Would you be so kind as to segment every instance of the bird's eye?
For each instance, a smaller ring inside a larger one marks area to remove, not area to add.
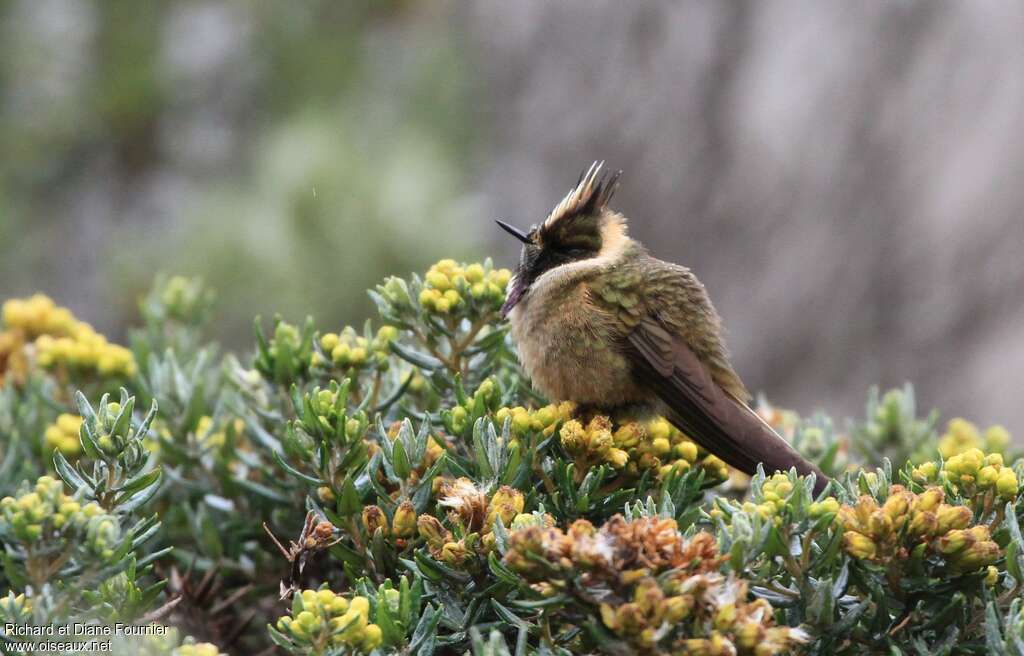
[[[588,255],[590,253],[586,249],[577,247],[569,247],[571,248],[564,249],[563,253],[571,259],[580,259]]]

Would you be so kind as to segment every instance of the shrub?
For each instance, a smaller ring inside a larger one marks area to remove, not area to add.
[[[911,387],[869,395],[866,418],[839,428],[825,415],[804,418],[761,402],[757,411],[836,481],[815,499],[812,482],[788,471],[742,477],[663,420],[596,415],[534,394],[520,372],[499,312],[510,273],[487,262],[467,265],[444,259],[420,277],[390,278],[369,293],[379,308],[379,324],[359,327],[256,321],[254,353],[241,359],[219,351],[202,336],[216,299],[198,280],[161,277],[140,304],[141,326],[130,333],[130,347],[114,344],[45,296],[6,301],[0,333],[0,495],[0,538],[4,542],[0,625],[90,627],[124,654],[219,654],[278,648],[288,654],[527,654],[1024,653],[1023,460],[1014,460],[1007,431],[954,419],[940,435],[937,413],[918,417]]]

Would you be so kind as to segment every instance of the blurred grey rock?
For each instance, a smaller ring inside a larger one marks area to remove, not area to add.
[[[988,422],[1002,422],[1024,434],[1024,239],[1024,121],[1024,6],[1008,2],[648,2],[528,1],[475,3],[467,15],[496,135],[479,159],[487,164],[479,182],[491,195],[494,213],[525,224],[538,220],[594,158],[626,171],[616,205],[633,219],[632,229],[658,256],[691,266],[705,281],[728,325],[736,365],[750,387],[787,406],[861,415],[867,386],[916,383],[920,405]],[[510,263],[515,248],[494,235]]]

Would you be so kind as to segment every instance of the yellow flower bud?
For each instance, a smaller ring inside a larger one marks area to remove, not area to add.
[[[970,538],[969,533],[965,530],[953,530],[940,537],[937,543],[937,547],[940,552],[947,555],[957,553],[967,545]]]
[[[996,489],[999,495],[1006,499],[1011,499],[1017,496],[1019,484],[1017,477],[1013,469],[1003,468],[999,473],[996,483]]]
[[[987,540],[970,544],[968,548],[957,554],[952,557],[952,564],[954,568],[960,571],[971,571],[990,564],[998,559],[1001,554],[999,547],[995,542]]]
[[[586,441],[586,433],[581,423],[577,420],[571,420],[564,423],[559,432],[562,445],[571,453],[579,452],[585,449]]]
[[[984,436],[986,448],[990,451],[999,452],[1004,451],[1009,444],[1010,440],[1010,435],[1006,428],[1000,425],[993,425],[986,429]]]
[[[457,291],[453,289],[446,290],[443,295],[443,298],[448,301],[451,307],[457,307],[462,301],[462,297]]]
[[[478,282],[471,285],[470,290],[470,295],[475,299],[481,299],[487,296],[489,292],[489,288],[486,284]]]
[[[468,551],[462,541],[457,542],[446,542],[443,546],[440,553],[440,560],[450,565],[458,565],[462,563],[468,555]]]
[[[382,641],[382,630],[377,624],[368,624],[364,630],[362,644],[363,651],[372,651],[381,645]]]
[[[917,496],[913,505],[913,512],[934,511],[944,499],[944,493],[942,489],[937,487],[930,487]]]
[[[372,536],[379,528],[385,536],[388,534],[388,526],[386,517],[381,509],[375,505],[365,506],[362,512],[362,520],[368,534]]]
[[[942,503],[935,513],[937,521],[936,530],[939,533],[946,533],[951,530],[963,529],[967,527],[973,518],[973,513],[969,508],[962,506],[953,506]]]
[[[938,473],[938,465],[934,462],[925,462],[913,469],[912,474],[913,480],[920,483],[923,483],[936,480]]]
[[[511,277],[511,271],[503,268],[491,272],[490,276],[491,282],[492,282],[503,290],[507,285]]]
[[[339,336],[335,333],[326,333],[321,338],[320,343],[322,348],[329,353],[339,344]]]
[[[366,348],[362,347],[351,348],[350,359],[353,365],[359,366],[365,363],[368,356]]]
[[[607,461],[616,469],[622,469],[628,463],[629,457],[627,452],[621,449],[613,448],[608,450],[606,457]]]
[[[991,465],[983,466],[978,472],[977,477],[977,483],[979,487],[986,489],[994,486],[999,475],[998,469]]]
[[[425,279],[428,285],[436,290],[443,291],[450,289],[451,283],[447,275],[438,271],[431,271],[426,274]]]
[[[843,538],[844,546],[847,552],[852,556],[859,559],[870,559],[875,556],[877,548],[875,544],[869,537],[853,531],[845,531]]]
[[[404,538],[409,538],[416,534],[417,528],[417,516],[413,504],[408,501],[403,501],[395,511],[392,522],[392,531],[395,537]]]
[[[468,282],[473,283],[478,283],[484,280],[485,272],[483,267],[478,263],[469,264],[465,269],[465,277]]]
[[[689,441],[684,441],[675,445],[674,449],[676,454],[680,457],[692,463],[697,460],[698,452],[697,445]]]
[[[929,536],[934,535],[937,531],[938,522],[935,512],[923,511],[921,512],[916,512],[912,517],[908,530],[910,535],[917,537]]]
[[[432,548],[439,549],[450,539],[451,533],[443,527],[439,520],[431,515],[425,514],[417,517],[417,527],[419,534],[427,543]]]
[[[894,522],[906,514],[909,508],[911,499],[910,494],[905,492],[901,489],[891,494],[882,507],[883,512]]]

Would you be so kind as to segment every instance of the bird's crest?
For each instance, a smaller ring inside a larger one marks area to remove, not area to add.
[[[602,171],[604,162],[595,161],[587,171],[582,174],[578,182],[550,213],[539,229],[544,233],[552,230],[564,222],[568,222],[577,217],[593,215],[606,207],[617,187],[621,171],[607,173]]]

